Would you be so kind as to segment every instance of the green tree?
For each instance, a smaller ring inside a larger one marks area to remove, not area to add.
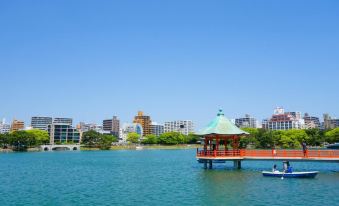
[[[242,148],[246,148],[250,145],[252,145],[257,146],[258,144],[257,137],[259,136],[260,130],[256,128],[243,128],[241,129],[249,133],[249,135],[241,137],[240,141],[239,142],[239,147]]]
[[[99,148],[102,150],[109,150],[111,148],[112,144],[112,143],[117,141],[117,138],[111,135],[101,135],[99,141]]]
[[[263,129],[259,129],[258,132],[255,137],[257,141],[256,142],[256,148],[260,148],[265,149],[271,148],[276,146],[277,133],[276,133],[272,131],[267,131]]]
[[[187,138],[183,135],[181,133],[175,132],[170,132],[166,133],[163,133],[163,134],[159,136],[159,143],[161,144],[170,145],[179,144],[183,144],[187,143]]]
[[[86,147],[95,148],[93,147],[98,147],[99,141],[100,143],[100,138],[101,134],[93,130],[86,132],[83,133],[82,138],[82,145],[83,143]]]
[[[300,148],[302,142],[308,142],[309,138],[304,130],[297,130],[293,129],[295,130],[277,131],[275,132],[279,132],[279,144],[281,148]]]
[[[306,141],[307,145],[318,146],[319,146],[325,141],[324,134],[321,130],[317,129],[309,129],[305,130],[305,131],[308,137],[308,140]]]
[[[12,147],[13,150],[18,151],[23,151],[27,150],[30,147],[34,145],[36,145],[36,141],[33,135],[24,131],[15,131],[9,134],[9,143]]]
[[[186,137],[188,145],[189,144],[198,144],[196,143],[200,140],[200,136],[197,135],[193,133],[189,133],[187,137]]]
[[[136,133],[132,132],[134,133],[129,133],[127,137],[127,141],[131,143],[138,143],[140,139],[140,135]]]
[[[8,148],[9,142],[9,134],[0,134],[0,147],[3,148]]]
[[[34,138],[34,141],[35,145],[33,146],[40,146],[38,145],[48,144],[49,142],[49,136],[47,131],[46,131],[35,129],[31,130],[27,130],[26,133]]]
[[[144,139],[142,141],[143,144],[157,144],[158,142],[158,137],[156,135],[150,134],[152,135],[146,135]]]
[[[330,143],[334,143],[339,142],[339,127],[337,128],[336,128],[326,132],[325,134],[325,138],[326,142]]]

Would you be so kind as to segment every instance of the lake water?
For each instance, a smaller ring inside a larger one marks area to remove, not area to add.
[[[195,160],[195,150],[146,150],[142,151],[114,151],[82,152],[60,152],[20,153],[0,154],[0,205],[154,205],[275,205],[339,205],[339,163],[292,163],[293,167],[302,170],[317,170],[321,172],[315,179],[285,179],[262,177],[261,171],[270,169],[274,162],[242,162],[243,170],[232,170],[233,163],[219,164],[212,170],[204,170],[202,165]],[[276,162],[281,168],[281,162]]]

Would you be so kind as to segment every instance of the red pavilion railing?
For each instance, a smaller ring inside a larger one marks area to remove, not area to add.
[[[305,153],[301,150],[252,150],[242,149],[240,150],[197,150],[197,157],[244,157],[273,158],[275,157],[280,158],[339,158],[339,150],[309,150]]]

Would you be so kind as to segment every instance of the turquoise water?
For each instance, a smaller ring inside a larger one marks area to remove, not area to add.
[[[196,163],[194,150],[145,150],[143,151],[71,152],[12,153],[8,154],[0,154],[0,205],[7,205],[157,205],[307,205],[339,205],[339,163],[293,163],[294,168],[305,170],[317,170],[321,172],[316,179],[292,179],[264,178],[259,171],[272,168],[273,162],[243,162],[243,170],[233,170],[231,162],[224,164],[217,164],[213,170],[204,170],[201,164]]]

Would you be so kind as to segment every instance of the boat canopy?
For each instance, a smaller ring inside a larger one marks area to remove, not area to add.
[[[198,132],[198,135],[204,136],[211,135],[236,135],[238,136],[242,135],[246,135],[250,134],[240,129],[228,119],[225,117],[222,109],[220,109],[218,113],[216,118],[208,124],[209,125]]]

